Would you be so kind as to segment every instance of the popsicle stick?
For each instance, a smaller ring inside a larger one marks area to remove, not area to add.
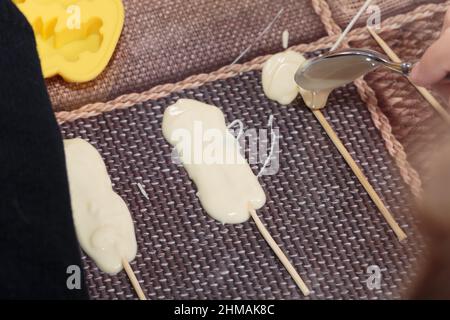
[[[411,82],[412,85],[416,87],[419,92],[429,103],[435,110],[446,122],[446,123],[450,124],[450,114],[446,110],[432,95],[426,88],[422,87],[416,85]],[[392,61],[397,62],[401,62],[401,60],[393,50],[389,46],[371,27],[366,27],[371,35]]]
[[[320,110],[311,110],[324,129],[329,137],[333,142],[336,147],[352,170],[379,210],[400,241],[405,239],[407,237],[403,230],[399,226],[374,189],[366,177],[352,157]]]
[[[126,259],[123,258],[122,260],[122,264],[128,276],[130,281],[138,296],[140,300],[147,300],[147,299],[132,269],[129,263]]]
[[[253,206],[249,202],[249,210],[250,214],[254,221],[258,229],[264,238],[272,249],[276,255],[280,260],[295,282],[303,294],[306,296],[310,294],[310,292],[308,288],[300,276],[279,246],[277,244],[258,216]]]

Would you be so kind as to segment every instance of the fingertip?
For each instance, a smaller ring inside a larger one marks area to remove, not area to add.
[[[419,62],[414,65],[409,77],[410,79],[414,84],[422,86],[425,85],[423,76],[421,73],[420,66],[420,62]]]

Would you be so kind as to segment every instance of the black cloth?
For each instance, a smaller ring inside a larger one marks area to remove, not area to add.
[[[69,289],[67,283],[69,266],[76,265],[82,270],[80,251],[75,234],[71,211],[62,138],[50,104],[41,70],[32,29],[24,17],[10,0],[0,0],[0,299],[85,299],[87,295],[83,277],[81,281],[81,289]]]

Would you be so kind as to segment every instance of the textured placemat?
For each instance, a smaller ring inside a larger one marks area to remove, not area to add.
[[[58,77],[47,80],[50,95],[55,111],[72,110],[88,103],[110,100],[126,93],[143,91],[155,85],[179,81],[191,75],[215,70],[222,66],[229,64],[246,49],[284,7],[283,13],[266,35],[253,45],[241,61],[246,61],[258,56],[282,50],[281,34],[286,29],[290,30],[290,44],[308,43],[326,35],[324,27],[312,8],[311,0],[190,0],[123,0],[126,14],[124,29],[115,53],[107,69],[94,81],[81,84],[68,84]]]
[[[265,98],[260,83],[260,71],[250,71],[234,77],[205,84],[196,89],[188,89],[157,100],[150,100],[125,109],[116,109],[99,115],[61,124],[64,138],[82,137],[95,145],[104,158],[116,190],[128,204],[134,218],[140,253],[132,264],[146,292],[150,299],[272,299],[303,299],[302,295],[258,232],[253,222],[236,225],[221,225],[206,215],[195,195],[196,189],[183,168],[171,163],[171,149],[162,136],[161,122],[164,109],[181,97],[193,98],[218,106],[225,112],[227,121],[241,119],[247,128],[266,128],[269,115],[274,115],[274,126],[280,129],[280,171],[275,175],[260,178],[267,195],[267,204],[258,212],[278,243],[284,248],[312,291],[310,298],[399,298],[415,275],[418,258],[423,255],[423,242],[417,233],[409,202],[409,192],[390,157],[365,105],[360,99],[353,85],[334,91],[325,113],[350,151],[358,161],[409,237],[404,243],[398,241],[309,110],[298,100],[289,106],[281,106]],[[101,273],[89,258],[83,257],[90,293],[93,299],[119,298],[136,298],[124,273],[112,276]],[[379,265],[382,277],[380,290],[371,290],[366,286],[367,268],[372,265]],[[151,200],[145,199],[137,187],[138,182],[144,185]]]
[[[67,83],[57,76],[46,81],[55,111],[78,109],[85,104],[111,100],[123,94],[142,91],[159,84],[179,81],[191,75],[210,72],[230,63],[246,48],[253,43],[253,46],[240,61],[248,61],[257,56],[282,51],[281,35],[284,30],[290,30],[290,44],[309,43],[327,35],[325,29],[313,8],[311,0],[193,0],[189,1],[177,0],[123,0],[126,14],[124,29],[116,51],[107,68],[98,78],[91,82],[80,84]],[[383,21],[395,14],[409,11],[424,3],[441,2],[443,0],[379,0],[375,2],[380,8]],[[361,6],[362,0],[343,1],[339,0],[328,0],[333,16],[343,28]],[[268,33],[254,43],[255,38],[265,29],[282,7],[284,11]]]
[[[428,3],[441,3],[446,0],[375,0],[371,5],[377,5],[380,11],[382,21],[383,20],[391,16],[408,12],[420,5]],[[339,0],[327,0],[333,13],[333,17],[340,27],[345,28],[348,23],[355,15],[364,3],[367,0],[349,0],[345,1]],[[364,26],[370,14],[374,14],[374,11],[369,11],[362,15],[355,25],[360,26]]]
[[[381,111],[389,118],[394,134],[404,147],[410,162],[420,174],[423,181],[428,181],[430,161],[435,151],[440,152],[439,139],[449,135],[448,126],[443,120],[407,79],[397,74],[384,69],[380,69],[375,72],[369,73],[365,78],[367,82],[375,91]],[[380,35],[398,55],[402,59],[406,61],[417,61],[425,51],[439,36],[442,27],[445,11],[440,11],[429,16],[404,23],[399,31],[392,32],[380,31]],[[369,48],[380,51],[382,50],[372,38],[352,41],[351,46]],[[447,101],[442,101],[443,105],[448,107]],[[435,93],[436,98],[440,97]],[[447,0],[447,9],[449,2]]]

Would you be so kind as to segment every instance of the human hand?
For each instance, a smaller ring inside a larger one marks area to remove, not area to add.
[[[413,68],[410,78],[413,83],[420,86],[429,87],[434,87],[450,104],[450,80],[443,79],[450,73],[450,8],[446,13],[440,37],[428,48],[418,63]]]

